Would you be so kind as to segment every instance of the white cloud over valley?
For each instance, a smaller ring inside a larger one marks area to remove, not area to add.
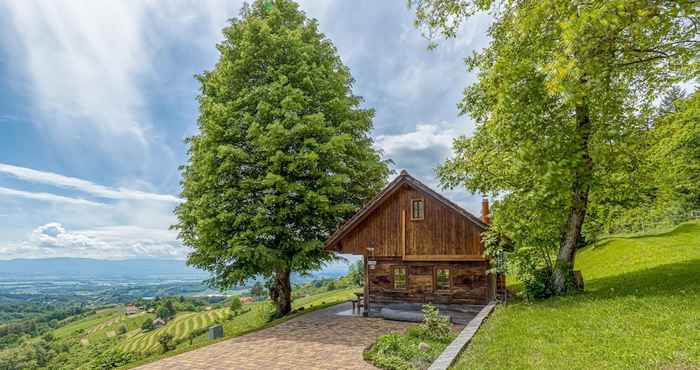
[[[172,259],[184,259],[188,251],[177,239],[177,232],[161,228],[153,229],[133,225],[101,227],[91,229],[71,230],[65,228],[61,223],[53,222],[34,228],[26,241],[20,243],[5,245],[0,244],[0,255],[3,259],[12,258],[53,257],[71,257],[113,259],[121,259],[139,257],[152,257]]]

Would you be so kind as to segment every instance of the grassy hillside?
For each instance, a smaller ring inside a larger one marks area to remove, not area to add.
[[[146,318],[153,319],[155,315],[151,314],[141,313],[129,316],[124,315],[124,307],[116,307],[99,311],[95,314],[56,329],[52,333],[57,339],[74,338],[80,338],[82,342],[88,344],[105,338],[118,336],[117,335],[120,326],[125,325],[129,331],[138,329]]]
[[[461,356],[455,368],[464,369],[700,369],[700,222],[690,222],[666,233],[624,238],[611,238],[581,250],[577,256],[576,265],[583,273],[586,283],[585,292],[574,296],[556,298],[531,304],[516,302],[497,309],[484,325],[471,344]]]

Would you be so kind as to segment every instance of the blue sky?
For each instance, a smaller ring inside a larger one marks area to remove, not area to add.
[[[9,1],[0,3],[0,151],[0,258],[65,256],[107,258],[159,257],[185,258],[187,251],[168,227],[176,221],[171,211],[179,200],[179,166],[186,161],[185,138],[196,133],[198,84],[192,76],[212,67],[218,58],[215,46],[228,19],[237,16],[241,1]],[[315,1],[301,1],[301,7],[309,16],[319,20],[321,30],[334,42],[345,64],[349,66],[356,81],[354,92],[364,97],[366,106],[376,108],[373,137],[385,156],[435,188],[434,167],[450,155],[450,143],[455,136],[471,133],[473,126],[468,117],[458,116],[456,107],[465,86],[475,79],[464,67],[463,58],[486,45],[487,16],[470,19],[455,40],[444,41],[436,51],[427,51],[427,42],[413,26],[413,15],[403,1]],[[477,214],[480,200],[460,189],[442,193]]]

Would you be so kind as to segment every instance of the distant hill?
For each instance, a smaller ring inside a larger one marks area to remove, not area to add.
[[[104,260],[84,258],[44,258],[40,259],[24,259],[0,260],[0,280],[15,280],[20,279],[35,280],[58,279],[56,280],[86,279],[205,279],[209,276],[207,272],[189,267],[183,260],[148,259]],[[347,272],[347,265],[340,263],[331,263],[322,270],[305,277],[294,274],[293,281],[300,282],[321,277],[337,277],[343,275]]]

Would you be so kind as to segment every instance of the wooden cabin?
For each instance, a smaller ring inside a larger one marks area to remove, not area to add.
[[[497,292],[504,290],[504,278],[487,273],[490,261],[485,256],[481,235],[488,227],[488,200],[484,199],[481,219],[473,215],[428,187],[403,170],[400,175],[364,207],[339,228],[326,242],[325,248],[340,253],[364,256],[365,269],[365,314],[376,315],[384,308],[392,308],[397,305],[411,304],[415,306],[431,303],[441,307],[454,307],[486,304],[496,297]]]

